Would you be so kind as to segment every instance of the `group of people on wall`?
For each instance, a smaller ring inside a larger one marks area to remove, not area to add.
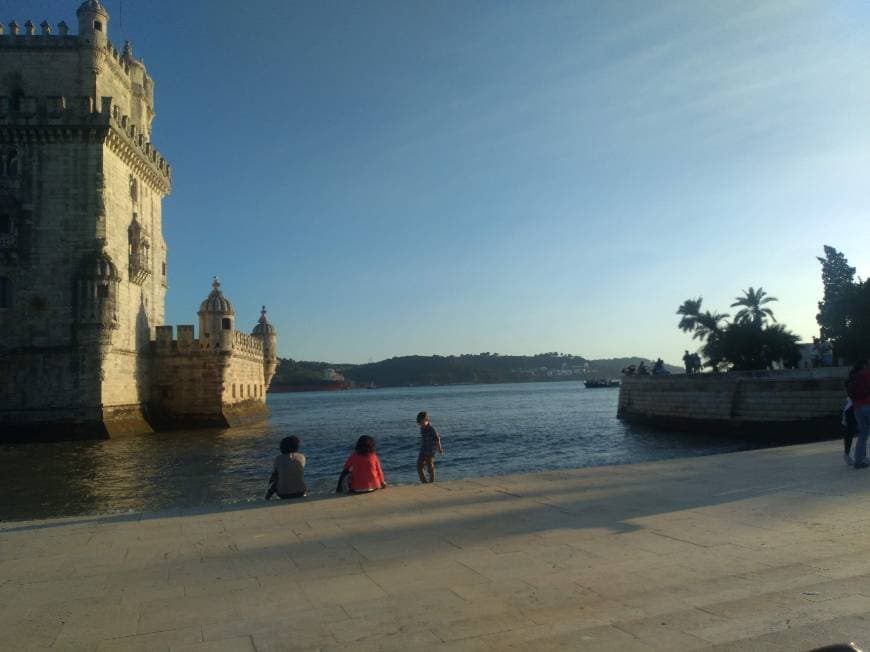
[[[658,358],[653,364],[652,370],[646,366],[645,360],[640,360],[638,365],[630,365],[623,369],[622,368],[622,373],[629,376],[638,375],[642,376],[653,375],[669,375],[671,372],[666,369],[665,364],[661,358]]]
[[[364,435],[358,439],[352,452],[344,464],[337,483],[336,493],[348,493],[355,494],[368,493],[388,487],[376,449],[376,441],[372,436]],[[265,498],[269,500],[276,495],[282,499],[302,498],[308,493],[304,478],[306,459],[300,451],[300,438],[294,435],[284,438],[280,443],[280,454],[275,458]],[[430,424],[427,412],[420,411],[415,421],[420,428],[420,443],[417,461],[417,470],[421,483],[433,483],[436,477],[435,464],[436,452],[443,455],[443,448],[439,432]]]

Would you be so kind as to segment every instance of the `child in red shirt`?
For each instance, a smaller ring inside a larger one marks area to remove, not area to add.
[[[367,436],[361,436],[356,443],[355,449],[346,462],[339,478],[336,493],[341,493],[343,480],[349,475],[348,487],[349,493],[366,493],[387,487],[378,456],[375,452],[375,441],[373,437]]]

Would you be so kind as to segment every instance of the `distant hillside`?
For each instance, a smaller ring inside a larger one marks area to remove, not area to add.
[[[437,385],[572,380],[584,380],[590,378],[619,378],[622,369],[643,359],[651,366],[649,359],[635,357],[594,360],[563,353],[543,353],[531,356],[503,356],[496,353],[485,352],[480,354],[464,354],[457,356],[410,356],[396,357],[378,362],[359,365],[295,361],[281,358],[274,383],[280,385],[315,385],[326,381],[330,370],[341,375],[356,386],[374,385],[379,386]],[[683,368],[666,365],[672,373],[681,373]]]

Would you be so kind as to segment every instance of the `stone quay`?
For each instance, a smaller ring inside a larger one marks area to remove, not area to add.
[[[843,465],[838,441],[696,458],[395,487],[366,496],[331,496],[291,502],[226,505],[194,511],[111,515],[0,524],[0,649],[121,650],[501,650],[507,649],[670,650],[801,650],[836,642],[870,643],[870,521],[863,516],[870,499],[870,471],[856,471]]]

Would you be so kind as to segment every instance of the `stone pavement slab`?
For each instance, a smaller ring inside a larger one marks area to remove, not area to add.
[[[0,650],[37,650],[433,650],[799,650],[852,639],[870,648],[870,520],[863,517],[870,499],[870,471],[856,471],[843,466],[837,443],[814,444],[662,462],[464,480],[423,486],[400,486],[365,496],[333,496],[290,502],[228,505],[188,511],[110,515],[0,524]]]

